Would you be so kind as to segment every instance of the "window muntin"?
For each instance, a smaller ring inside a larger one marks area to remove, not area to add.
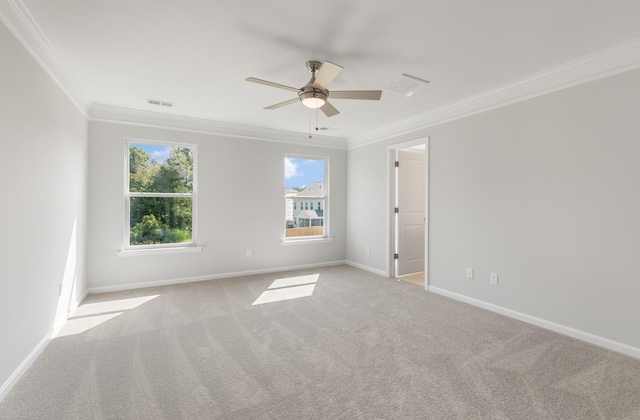
[[[285,231],[284,240],[326,237],[328,236],[328,215],[326,211],[328,207],[326,204],[329,198],[328,189],[328,158],[286,155],[284,160],[285,208],[293,208],[293,215],[285,215]]]
[[[186,246],[195,244],[195,201],[196,195],[195,146],[142,141],[127,140],[126,145],[127,162],[126,205],[126,224],[125,241],[128,249]]]

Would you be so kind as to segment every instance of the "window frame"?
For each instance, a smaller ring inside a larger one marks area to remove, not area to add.
[[[125,210],[124,243],[123,251],[139,251],[160,250],[192,248],[197,247],[197,177],[197,145],[193,144],[152,140],[129,138],[125,138],[125,151],[124,155],[125,161],[124,194]],[[193,163],[193,170],[192,189],[191,193],[170,193],[148,192],[130,192],[130,158],[129,154],[131,145],[137,144],[141,144],[165,147],[179,148],[191,150]],[[191,241],[189,242],[136,245],[131,245],[131,228],[130,224],[131,220],[130,210],[132,197],[188,198],[191,197]]]
[[[330,172],[330,158],[327,156],[320,156],[300,154],[285,153],[283,157],[283,172],[284,170],[284,159],[289,158],[299,159],[320,160],[324,161],[323,194],[322,196],[313,196],[305,197],[306,202],[300,202],[300,210],[303,211],[303,203],[309,203],[309,200],[320,201],[323,202],[323,235],[286,237],[286,226],[285,226],[281,243],[284,245],[299,243],[313,243],[313,242],[330,240],[330,223],[329,216],[330,190],[329,186]],[[284,215],[286,220],[286,197],[283,197]],[[311,207],[313,210],[313,201],[311,201]],[[294,223],[296,223],[296,217],[294,214]],[[284,179],[284,171],[281,179]],[[295,196],[294,198],[294,206],[295,204]]]

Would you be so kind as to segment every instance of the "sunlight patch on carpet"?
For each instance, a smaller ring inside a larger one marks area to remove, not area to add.
[[[61,328],[55,337],[61,337],[79,334],[83,333],[89,330],[121,315],[126,311],[136,308],[160,296],[159,295],[146,296],[85,304],[80,306]]]
[[[294,277],[277,279],[254,301],[252,305],[257,305],[301,298],[304,297],[309,297],[312,295],[319,277],[319,274],[311,274],[313,275],[298,276]]]

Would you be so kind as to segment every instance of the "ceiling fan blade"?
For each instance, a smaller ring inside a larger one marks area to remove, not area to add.
[[[326,103],[321,107],[320,108],[327,117],[330,117],[339,114],[340,112],[328,102],[324,102]]]
[[[270,110],[279,108],[287,105],[292,104],[296,102],[298,102],[301,100],[298,98],[295,98],[282,102],[266,107],[263,109],[268,109]]]
[[[244,79],[247,81],[260,84],[287,90],[292,91],[298,93],[300,92],[300,89],[280,84],[260,79],[252,77],[251,77]]]
[[[354,90],[352,91],[330,91],[329,97],[333,99],[349,99],[372,100],[380,100],[382,91],[380,90]]]
[[[313,84],[314,87],[322,89],[322,90],[327,89],[327,87],[340,73],[344,68],[328,61],[325,61],[317,72],[315,80]]]

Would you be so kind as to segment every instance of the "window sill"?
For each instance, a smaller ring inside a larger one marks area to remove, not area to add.
[[[334,240],[334,238],[327,237],[327,238],[300,239],[281,240],[281,246],[300,245],[305,245],[325,243],[332,243]]]
[[[187,246],[183,247],[173,247],[155,248],[135,249],[131,249],[119,251],[117,253],[119,257],[126,257],[148,255],[176,254],[182,253],[186,253],[201,252],[203,248],[202,246]]]

